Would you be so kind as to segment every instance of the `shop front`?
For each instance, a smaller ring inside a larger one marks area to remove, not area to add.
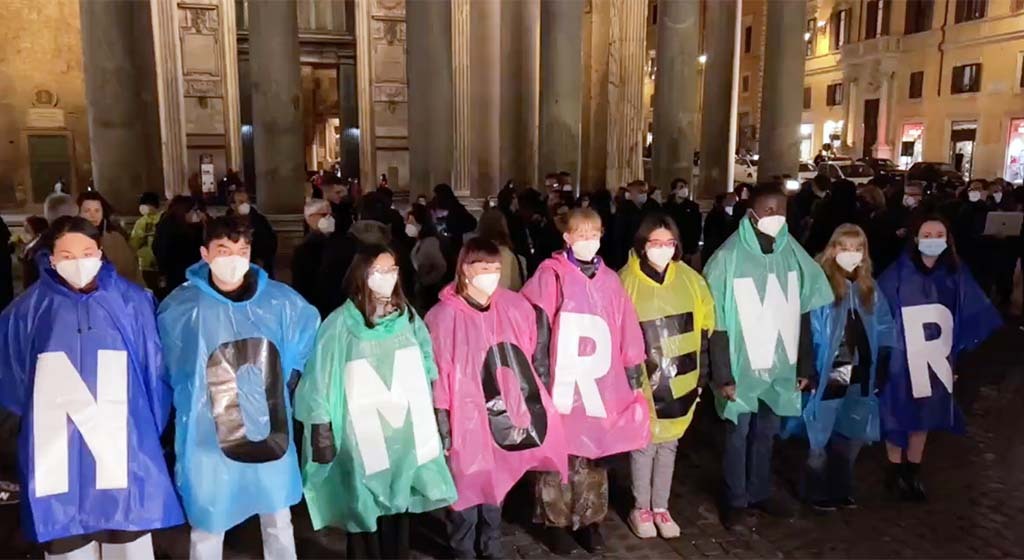
[[[905,170],[915,163],[923,160],[923,143],[924,123],[905,123],[902,128],[901,135],[899,166]]]
[[[1009,133],[1007,143],[1004,174],[1003,175],[1006,180],[1017,185],[1024,184],[1024,117],[1010,120]]]

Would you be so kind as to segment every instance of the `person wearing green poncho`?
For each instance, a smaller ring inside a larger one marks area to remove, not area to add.
[[[347,555],[351,558],[403,558],[409,555],[409,514],[439,509],[456,501],[456,490],[444,456],[433,405],[431,383],[438,378],[430,338],[424,324],[409,305],[397,283],[398,271],[394,253],[383,245],[361,247],[346,277],[347,302],[327,318],[318,334],[315,350],[297,390],[295,417],[304,423],[303,462],[304,491],[314,529],[330,526],[343,527],[348,533]]]
[[[801,412],[801,392],[816,379],[809,311],[830,303],[834,296],[822,269],[789,235],[785,224],[786,196],[778,184],[761,184],[751,194],[749,215],[741,219],[739,228],[710,259],[704,272],[715,302],[716,325],[710,339],[712,385],[716,391],[716,406],[721,417],[727,421],[723,469],[726,497],[721,519],[728,529],[745,523],[748,506],[779,518],[792,516],[791,506],[772,494],[771,461],[773,438],[779,432],[780,416],[795,416]]]

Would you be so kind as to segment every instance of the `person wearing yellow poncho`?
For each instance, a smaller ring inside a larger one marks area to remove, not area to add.
[[[636,235],[628,262],[620,272],[622,283],[635,306],[644,336],[646,355],[643,388],[649,404],[653,440],[647,447],[631,453],[632,486],[636,504],[628,519],[631,528],[639,538],[677,538],[681,531],[668,512],[668,503],[678,442],[692,421],[697,400],[707,369],[707,337],[714,328],[714,302],[703,278],[683,262],[678,228],[670,217],[656,212],[643,220]]]

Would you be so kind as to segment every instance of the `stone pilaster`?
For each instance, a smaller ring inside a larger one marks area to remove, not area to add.
[[[358,96],[358,120],[360,133],[359,154],[359,172],[364,191],[373,189],[377,183],[376,146],[372,84],[373,84],[371,52],[371,0],[355,0],[355,28]]]
[[[470,22],[470,0],[451,0],[451,12],[452,22],[451,45],[453,74],[453,147],[452,186],[459,195],[467,197],[470,193],[471,150],[470,113],[471,87]]]
[[[700,84],[698,72],[699,41],[701,8],[699,0],[662,0],[659,5],[653,120],[652,172],[654,184],[663,189],[668,187],[674,178],[680,177],[691,183],[693,174],[692,155],[697,146],[698,90]]]
[[[767,0],[766,34],[764,56],[763,101],[759,142],[759,179],[766,180],[782,175],[797,176],[800,150],[800,127],[803,108],[801,96],[794,94],[802,87],[804,72],[804,48],[803,31],[806,23],[803,10],[793,8],[792,2],[788,0]]]
[[[179,38],[178,7],[175,2],[157,1],[151,3],[151,11],[161,137],[161,148],[163,175],[163,192],[168,199],[180,194],[189,194],[185,124],[184,89],[181,71],[181,46]]]
[[[643,82],[644,60],[646,56],[646,26],[647,2],[635,0],[612,0],[608,69],[608,113],[606,185],[611,188],[644,177],[642,159],[644,136]]]

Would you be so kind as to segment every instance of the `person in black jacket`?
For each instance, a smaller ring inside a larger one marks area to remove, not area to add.
[[[434,220],[439,233],[448,241],[448,246],[455,256],[460,251],[466,234],[475,231],[477,224],[477,220],[458,199],[449,185],[445,184],[440,184],[434,187],[434,198],[429,206],[433,214]]]
[[[327,175],[328,178],[331,182],[321,185],[324,195],[324,199],[328,201],[331,208],[331,212],[336,224],[335,231],[342,235],[347,233],[353,222],[354,209],[351,199],[348,195],[348,187],[337,179],[330,179],[334,175]]]
[[[701,251],[701,261],[705,265],[713,254],[738,227],[739,219],[743,216],[736,214],[737,197],[733,192],[724,195],[720,194],[715,197],[713,206],[705,220],[703,230],[704,245]]]
[[[251,261],[265,270],[270,278],[274,279],[274,271],[277,248],[277,236],[268,219],[257,210],[250,202],[249,192],[239,189],[233,193],[230,206],[226,215],[239,215],[244,217],[253,231],[253,237],[251,249]]]
[[[807,237],[803,244],[806,251],[813,256],[821,252],[827,245],[837,227],[845,223],[855,223],[856,219],[857,201],[856,185],[848,180],[837,180],[831,186],[829,196],[814,206]]]
[[[307,229],[307,234],[301,243],[294,250],[291,263],[292,279],[291,286],[310,303],[314,303],[317,283],[317,273],[319,272],[329,235],[334,234],[336,224],[328,201],[321,199],[312,199],[304,206],[304,216]]]
[[[702,228],[702,218],[700,206],[690,198],[690,191],[689,186],[683,178],[677,178],[672,181],[670,199],[664,207],[665,211],[675,222],[679,231],[683,260],[692,267],[695,263],[695,257],[698,251]]]
[[[153,243],[153,250],[158,268],[165,278],[166,282],[162,293],[155,295],[160,299],[186,281],[185,273],[188,268],[200,260],[200,249],[202,245],[203,225],[206,215],[195,207],[195,201],[189,196],[178,195],[169,201],[168,205],[156,227]]]
[[[649,214],[660,210],[660,204],[649,196],[647,183],[642,180],[635,180],[627,185],[627,198],[617,209],[612,227],[614,232],[614,246],[605,257],[609,267],[617,270],[625,265],[635,236],[643,219]]]

